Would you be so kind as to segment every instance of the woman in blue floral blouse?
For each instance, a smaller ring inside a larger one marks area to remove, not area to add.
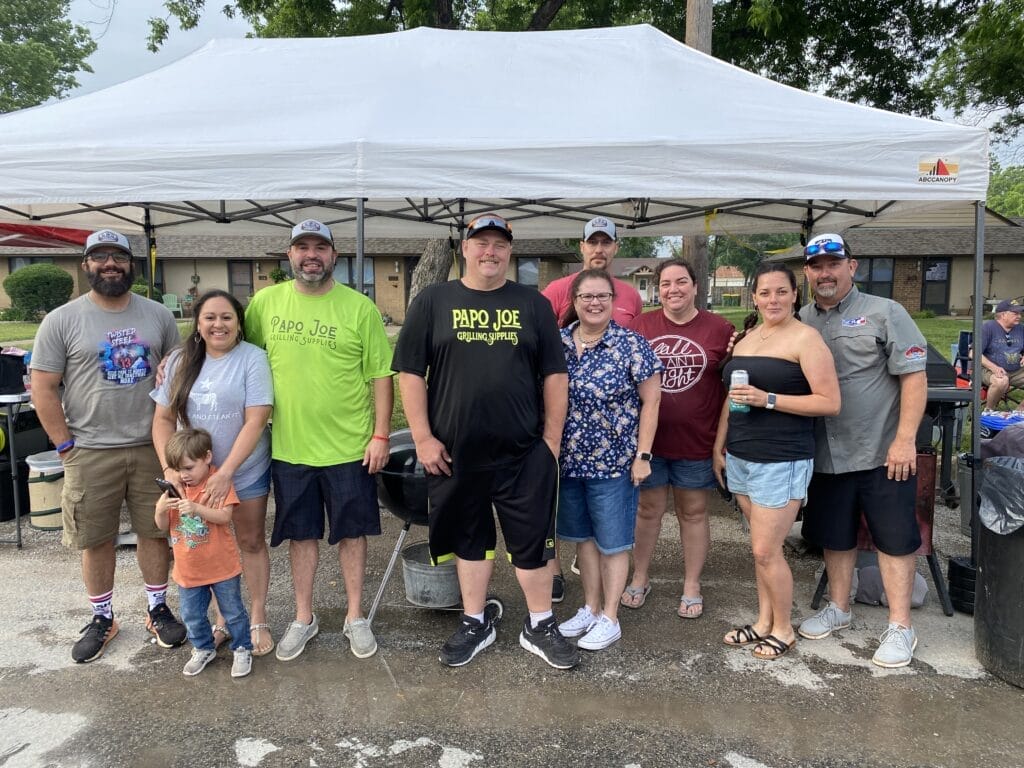
[[[591,269],[580,272],[571,285],[572,305],[563,321],[562,338],[569,374],[569,405],[562,441],[557,535],[560,539],[576,543],[586,605],[558,628],[565,637],[579,637],[578,647],[590,650],[604,649],[622,637],[617,612],[629,570],[629,554],[633,546],[639,484],[650,474],[650,453],[657,425],[662,365],[643,336],[619,326],[611,319],[615,290],[611,277],[603,270]]]

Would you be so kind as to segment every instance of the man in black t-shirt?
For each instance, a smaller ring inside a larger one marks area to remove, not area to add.
[[[530,611],[520,635],[520,645],[557,668],[568,669],[579,663],[579,652],[560,635],[551,608],[551,573],[543,566],[553,556],[555,507],[560,440],[567,407],[566,363],[553,312],[542,294],[505,279],[512,248],[511,226],[502,218],[489,213],[470,222],[462,248],[467,270],[462,279],[426,288],[411,304],[392,360],[418,457],[428,474],[430,549],[434,563],[454,558],[457,563],[464,612],[458,628],[441,649],[440,662],[460,667],[496,640],[492,617],[485,613],[486,592],[493,569],[496,530],[491,506],[498,514],[507,550]]]

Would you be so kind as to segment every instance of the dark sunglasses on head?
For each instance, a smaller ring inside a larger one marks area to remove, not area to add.
[[[804,255],[808,257],[823,254],[846,254],[844,243],[830,241],[822,243],[818,243],[809,245],[805,247]]]
[[[499,217],[493,216],[482,216],[470,222],[467,229],[470,234],[485,228],[498,228],[511,234],[511,227],[507,221]]]

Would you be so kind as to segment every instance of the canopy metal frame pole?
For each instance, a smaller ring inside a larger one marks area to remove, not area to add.
[[[360,197],[356,201],[356,256],[355,263],[356,277],[354,283],[356,290],[360,293],[364,293],[364,276],[363,272],[365,253],[365,199]]]
[[[982,368],[980,362],[981,353],[980,349],[983,307],[984,303],[982,289],[984,273],[984,230],[986,210],[984,200],[975,201],[975,259],[974,296],[978,298],[974,302],[973,331],[974,348],[973,353],[973,373],[971,379],[972,407],[971,453],[973,457],[971,507],[971,565],[976,567],[980,534],[979,501],[979,492],[983,478],[983,472],[980,454],[981,447],[980,424],[981,410]]]

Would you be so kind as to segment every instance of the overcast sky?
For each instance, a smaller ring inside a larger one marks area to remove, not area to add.
[[[153,54],[145,47],[149,31],[148,18],[167,16],[161,0],[71,0],[70,17],[73,22],[87,28],[97,43],[97,50],[88,60],[95,73],[79,73],[77,77],[81,86],[68,95],[76,96],[130,79],[170,63],[199,48],[210,39],[220,37],[244,37],[249,28],[245,21],[227,19],[220,11],[223,3],[216,0],[207,3],[208,10],[199,26],[194,30],[183,32],[173,24],[169,37],[159,53]]]

